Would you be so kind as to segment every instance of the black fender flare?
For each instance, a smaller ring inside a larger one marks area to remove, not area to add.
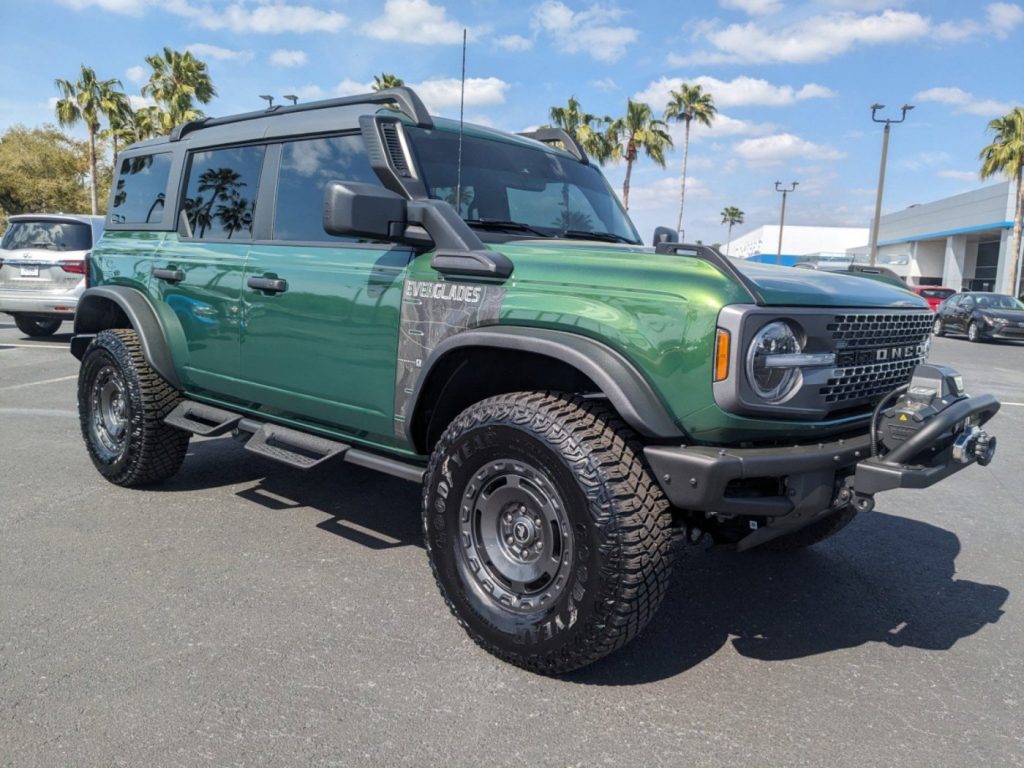
[[[71,342],[71,353],[80,360],[93,337],[100,331],[112,327],[108,301],[112,302],[122,311],[139,338],[143,355],[148,363],[171,385],[178,389],[182,388],[162,323],[149,300],[140,290],[126,286],[111,285],[89,288],[81,296],[77,306],[74,323],[74,336]]]
[[[408,412],[416,415],[424,387],[434,367],[447,355],[455,350],[476,347],[521,351],[544,356],[568,364],[589,378],[596,385],[627,424],[644,437],[662,440],[682,440],[686,437],[650,384],[627,358],[602,342],[580,335],[558,330],[520,326],[489,326],[461,332],[442,341],[430,354],[414,387]]]

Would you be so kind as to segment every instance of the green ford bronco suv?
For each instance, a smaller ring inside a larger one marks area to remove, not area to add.
[[[414,91],[401,89],[193,122],[122,152],[103,238],[90,254],[87,289],[78,305],[72,351],[81,361],[78,396],[83,438],[98,472],[117,485],[138,486],[171,478],[183,464],[190,436],[235,435],[253,453],[303,469],[343,460],[423,484],[422,527],[431,567],[446,603],[473,640],[502,659],[545,674],[577,669],[623,646],[649,623],[669,585],[676,540],[789,550],[814,544],[839,530],[886,488],[928,486],[974,462],[988,463],[996,443],[981,427],[1000,407],[991,395],[967,396],[957,372],[925,363],[933,318],[924,301],[906,290],[871,279],[742,263],[659,230],[657,248],[646,248],[602,175],[568,135],[551,128],[520,136],[431,117]]]

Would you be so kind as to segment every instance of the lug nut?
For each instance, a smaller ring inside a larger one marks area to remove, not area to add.
[[[511,545],[515,542],[512,536],[507,536],[506,539],[507,544]]]

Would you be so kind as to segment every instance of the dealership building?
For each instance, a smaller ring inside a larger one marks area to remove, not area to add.
[[[904,210],[884,215],[880,218],[878,263],[892,268],[911,285],[942,285],[959,290],[993,291],[1017,295],[1008,285],[1015,187],[1008,181],[935,201],[911,206]],[[869,246],[863,244],[847,251],[858,262],[867,261]]]
[[[779,225],[764,225],[738,236],[721,247],[722,252],[734,257],[791,266],[799,261],[847,259],[846,251],[867,242],[869,230],[865,227],[841,227],[786,225],[783,229],[781,256],[779,252]]]

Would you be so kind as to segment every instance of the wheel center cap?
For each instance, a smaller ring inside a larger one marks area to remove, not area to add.
[[[513,525],[512,533],[515,541],[521,545],[531,542],[534,537],[535,531],[533,522],[525,518],[519,518]]]

